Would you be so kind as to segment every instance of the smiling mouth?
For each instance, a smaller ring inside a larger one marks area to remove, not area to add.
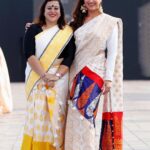
[[[93,4],[89,3],[91,4],[87,4],[92,7],[93,6],[95,6],[95,4],[91,3]]]
[[[56,15],[49,14],[50,17],[56,17]]]

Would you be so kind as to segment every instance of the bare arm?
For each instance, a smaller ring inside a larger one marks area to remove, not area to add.
[[[32,56],[28,58],[28,62],[31,67],[33,70],[34,71],[41,77],[43,75],[44,75],[45,72],[43,67],[42,66],[40,62],[37,58],[36,56],[32,55]]]
[[[64,65],[60,65],[59,69],[57,71],[56,76],[57,74],[57,73],[61,75],[60,77],[61,77],[67,73],[69,69],[69,67]]]
[[[52,74],[46,73],[40,62],[37,58],[36,56],[32,55],[32,56],[28,58],[28,62],[31,67],[33,70],[34,71],[41,77],[42,80],[43,78],[43,82],[44,80],[47,84],[48,85],[51,87],[54,87],[54,81],[58,80],[59,78],[56,76]]]

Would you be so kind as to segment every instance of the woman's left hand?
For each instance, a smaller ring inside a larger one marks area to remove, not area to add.
[[[54,74],[45,73],[45,75],[43,79],[45,82],[55,81],[59,80],[59,77],[58,77]]]
[[[104,84],[102,90],[103,95],[104,95],[110,92],[110,90],[112,86],[112,81],[106,80],[105,79]]]

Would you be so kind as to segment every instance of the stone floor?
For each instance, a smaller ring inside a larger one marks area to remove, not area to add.
[[[150,81],[125,81],[124,84],[124,103],[125,107],[124,128],[124,150],[150,150]],[[10,114],[6,114],[2,116],[0,116],[0,150],[19,150],[20,148],[21,140],[22,136],[25,113],[26,103],[24,91],[24,84],[22,83],[12,83],[11,86],[12,86],[12,90],[14,103],[14,111]]]

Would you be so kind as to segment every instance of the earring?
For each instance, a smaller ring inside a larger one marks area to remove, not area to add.
[[[100,13],[103,13],[103,9],[102,5],[100,5],[99,10]]]
[[[87,8],[83,5],[82,4],[80,9],[83,14],[87,13]]]

